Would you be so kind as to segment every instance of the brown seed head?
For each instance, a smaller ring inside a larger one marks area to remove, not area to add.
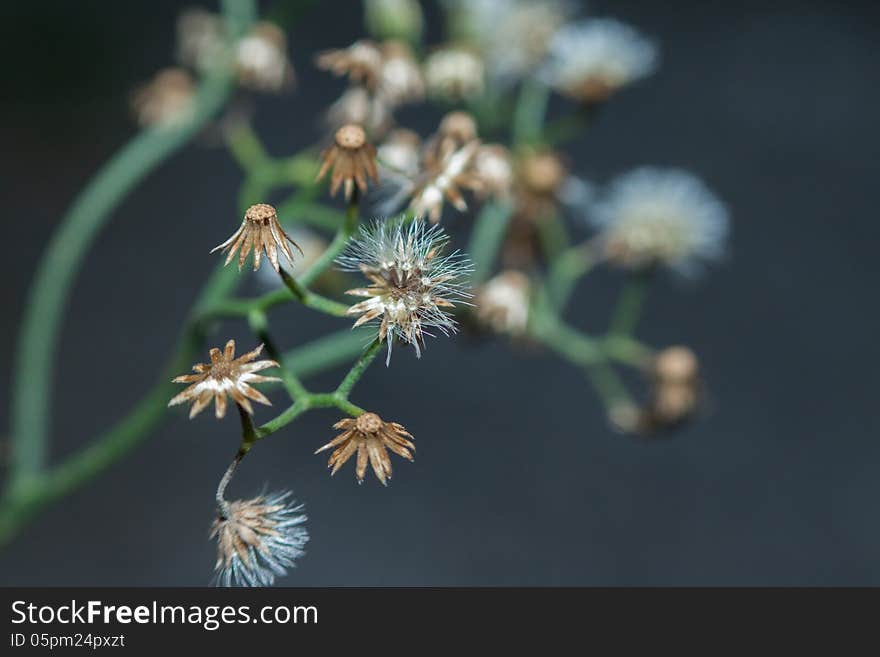
[[[411,434],[400,424],[393,422],[385,422],[376,413],[368,412],[356,418],[345,418],[334,424],[334,428],[343,432],[315,452],[318,453],[326,450],[333,449],[327,466],[332,468],[331,475],[336,473],[344,463],[356,455],[356,476],[359,482],[363,481],[368,465],[372,466],[375,475],[383,485],[387,485],[387,480],[391,478],[392,466],[388,452],[390,451],[408,460],[413,461],[412,453],[415,449]]]
[[[341,148],[348,150],[356,150],[362,148],[366,142],[366,135],[364,130],[361,126],[353,124],[348,124],[339,128],[335,134],[335,142]]]
[[[441,136],[454,138],[461,143],[465,143],[477,138],[478,133],[475,119],[468,113],[461,111],[454,111],[447,114],[441,121],[438,131]]]
[[[275,208],[269,204],[261,203],[250,206],[245,213],[245,217],[249,222],[260,225],[268,225],[273,219],[277,219],[277,213]]]
[[[656,357],[654,363],[654,374],[662,383],[684,383],[691,382],[696,378],[699,366],[697,357],[692,350],[684,346],[675,346],[664,349]]]
[[[567,170],[558,155],[552,152],[542,152],[529,155],[521,161],[520,175],[522,182],[531,193],[544,196],[554,195],[562,185],[567,175]]]
[[[652,408],[652,413],[656,422],[662,425],[674,424],[683,420],[692,413],[696,405],[697,395],[695,388],[687,384],[676,384],[671,383],[660,385],[655,392]]]
[[[368,412],[359,416],[356,420],[356,426],[357,430],[365,434],[375,434],[382,428],[383,422],[379,416],[374,413]]]

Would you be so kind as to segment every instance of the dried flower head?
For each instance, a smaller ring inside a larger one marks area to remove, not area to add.
[[[675,383],[660,383],[655,387],[649,406],[646,413],[644,423],[648,429],[657,429],[671,427],[681,423],[689,418],[697,408],[698,394],[698,389],[696,385]]]
[[[652,368],[654,377],[663,383],[680,384],[692,383],[697,379],[699,368],[699,362],[694,352],[686,346],[672,346],[664,349],[655,356]]]
[[[478,136],[476,119],[470,114],[462,111],[452,111],[445,115],[441,120],[436,133],[430,137],[425,146],[424,155],[423,170],[438,170],[444,160],[463,147],[476,140]]]
[[[181,64],[190,67],[196,71],[203,73],[222,63],[227,50],[227,42],[226,31],[223,19],[219,14],[198,8],[191,8],[182,12],[178,18],[176,26],[177,38],[177,57]]]
[[[378,149],[377,156],[381,166],[389,169],[394,173],[400,174],[409,177],[415,177],[418,173],[420,166],[421,139],[417,133],[407,129],[396,129],[389,134]]]
[[[367,177],[378,183],[379,177],[375,159],[376,155],[376,148],[367,141],[366,134],[362,126],[352,124],[343,126],[336,131],[333,145],[322,153],[322,165],[315,180],[323,178],[328,171],[332,170],[330,181],[330,194],[334,195],[342,184],[346,200],[351,198],[355,183],[361,192],[367,192]]]
[[[391,461],[387,449],[412,462],[413,458],[410,450],[415,451],[415,446],[411,440],[413,436],[400,424],[392,422],[385,422],[376,413],[366,412],[356,418],[345,418],[333,425],[333,429],[342,430],[341,434],[317,450],[316,454],[332,448],[336,448],[331,455],[328,464],[333,476],[357,451],[356,474],[359,483],[363,483],[368,461],[380,482],[385,486],[392,475]]]
[[[302,252],[298,244],[283,230],[274,207],[267,204],[257,204],[249,207],[239,228],[229,239],[212,249],[211,253],[220,250],[225,253],[229,251],[223,266],[230,264],[236,252],[240,252],[238,266],[240,271],[252,248],[254,253],[253,271],[259,269],[263,252],[265,253],[276,272],[280,271],[279,267],[278,250],[293,264],[293,255],[288,242]]]
[[[656,68],[658,56],[656,46],[629,26],[613,19],[592,19],[565,26],[556,33],[550,42],[548,63],[544,73],[545,80],[557,90],[581,102],[592,103],[603,101],[620,88],[648,75]]]
[[[484,199],[490,196],[499,199],[507,199],[511,194],[514,176],[511,157],[508,149],[499,144],[486,144],[481,146],[477,152],[473,162],[473,171],[475,176],[480,182],[479,188],[475,190],[478,197]]]
[[[383,59],[382,52],[376,44],[368,40],[362,40],[356,42],[347,48],[328,50],[318,54],[316,58],[316,64],[320,69],[328,71],[338,76],[348,76],[351,82],[362,84],[371,89],[375,89],[378,85],[382,70]]]
[[[685,171],[674,169],[641,168],[619,177],[595,205],[591,217],[599,229],[606,256],[614,263],[627,268],[638,269],[659,265],[666,265],[686,274],[698,271],[700,262],[720,258],[728,230],[728,214],[725,207],[700,179]]]
[[[450,5],[454,32],[479,49],[485,58],[488,75],[502,84],[512,83],[534,71],[546,54],[549,42],[555,32],[564,24],[571,12],[571,3],[561,0],[446,0],[446,4]]]
[[[476,120],[470,113],[462,111],[453,111],[448,113],[442,118],[438,128],[438,135],[443,139],[448,139],[453,141],[457,148],[477,138],[478,134]]]
[[[429,93],[433,96],[452,100],[469,99],[480,96],[483,92],[485,83],[484,79],[485,75],[483,62],[479,55],[466,48],[455,46],[450,46],[435,51],[428,56],[424,64],[424,72],[426,85]]]
[[[383,57],[377,93],[380,97],[393,107],[423,99],[425,92],[425,85],[420,68],[414,57],[411,49],[405,42],[397,41],[388,41],[382,44],[382,53]]]
[[[567,167],[558,153],[546,150],[526,151],[519,159],[516,166],[517,213],[527,222],[540,221],[557,212],[560,206],[561,192],[569,177]]]
[[[219,419],[224,417],[227,409],[227,395],[231,395],[234,401],[247,413],[253,414],[252,400],[267,405],[271,405],[270,400],[249,384],[276,381],[282,381],[278,378],[264,376],[256,373],[271,367],[279,367],[275,360],[254,360],[262,353],[263,345],[235,359],[235,340],[228,340],[223,351],[214,347],[210,351],[210,364],[200,363],[193,366],[193,374],[182,375],[173,379],[173,383],[187,383],[192,384],[169,401],[168,406],[178,405],[186,402],[192,404],[189,417],[193,418],[208,406],[213,399],[215,406],[215,415]]]
[[[524,273],[514,270],[505,270],[488,281],[476,291],[474,301],[478,320],[493,331],[518,336],[524,334],[527,328],[529,313],[530,285],[529,279]]]
[[[538,151],[529,153],[519,162],[519,168],[518,172],[520,181],[529,193],[536,196],[554,196],[558,194],[568,175],[567,169],[558,153],[550,151]]]
[[[287,54],[287,40],[283,30],[274,23],[261,20],[236,44],[235,65],[239,81],[242,86],[265,92],[278,92],[292,85],[294,80],[294,71]]]
[[[380,95],[375,94],[360,86],[355,86],[348,89],[332,104],[327,113],[326,122],[334,131],[348,124],[361,125],[370,135],[378,136],[384,135],[393,123],[391,108],[386,100]]]
[[[247,500],[237,500],[224,504],[212,526],[210,537],[217,539],[217,558],[215,569],[218,585],[226,587],[233,586],[271,586],[277,577],[286,575],[287,570],[295,566],[295,561],[304,554],[303,548],[310,537],[304,525],[307,518],[302,512],[303,506],[291,499],[292,492],[283,491],[263,495]]]
[[[473,170],[473,161],[480,147],[480,141],[473,140],[456,151],[448,152],[442,159],[426,158],[426,170],[414,185],[412,191],[411,209],[417,214],[427,214],[431,222],[438,223],[442,215],[444,201],[448,201],[460,212],[468,209],[461,190],[479,190],[482,183]]]
[[[468,297],[466,278],[471,270],[469,262],[457,251],[447,255],[441,254],[449,239],[438,226],[427,227],[423,220],[416,218],[407,226],[402,219],[374,223],[371,227],[362,227],[360,235],[352,240],[337,261],[343,270],[362,272],[372,284],[368,287],[349,290],[347,294],[367,298],[349,309],[349,315],[359,315],[355,327],[374,320],[379,323],[378,337],[387,342],[389,362],[395,337],[413,346],[417,356],[421,355],[425,335],[432,335],[429,330],[437,329],[445,335],[455,333],[458,325],[447,310]]]
[[[151,81],[134,92],[131,102],[133,111],[138,124],[144,127],[168,127],[181,124],[190,117],[194,108],[195,85],[193,79],[185,70],[177,68],[168,68],[159,72]]]

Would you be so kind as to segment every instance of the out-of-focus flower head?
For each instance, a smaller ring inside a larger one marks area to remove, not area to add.
[[[419,41],[424,25],[424,19],[419,0],[366,0],[364,4],[365,20],[367,28],[374,37],[382,39],[398,39],[413,42]]]
[[[442,255],[449,238],[439,226],[428,227],[422,219],[416,218],[408,224],[402,219],[378,221],[368,227],[362,227],[359,235],[351,241],[337,262],[343,271],[360,272],[370,281],[370,287],[349,290],[346,294],[366,298],[350,308],[348,314],[358,316],[355,327],[373,321],[379,322],[378,337],[387,343],[389,361],[394,340],[398,339],[415,347],[416,355],[420,357],[425,335],[431,336],[433,328],[448,336],[457,331],[457,323],[447,310],[470,297],[467,280],[471,270],[469,260],[457,251]]]
[[[474,300],[477,319],[485,326],[498,333],[520,336],[526,332],[529,314],[530,292],[530,281],[524,273],[514,270],[505,270],[495,276],[476,290]]]
[[[432,168],[447,157],[464,146],[476,140],[478,136],[477,123],[472,115],[463,111],[453,111],[446,114],[441,120],[436,133],[429,139],[425,146],[425,168]]]
[[[322,164],[315,180],[323,178],[328,171],[332,171],[330,178],[330,195],[335,195],[338,189],[343,185],[345,198],[350,200],[356,184],[361,193],[367,191],[367,177],[371,178],[374,182],[378,182],[379,176],[376,164],[376,148],[367,141],[365,130],[360,125],[350,124],[340,128],[335,133],[333,145],[325,150],[321,156]]]
[[[433,223],[439,222],[445,201],[449,201],[456,209],[462,212],[467,210],[467,204],[461,190],[475,190],[481,188],[481,183],[472,170],[473,161],[480,147],[480,142],[475,140],[466,144],[457,150],[449,152],[440,160],[433,160],[418,184],[414,186],[410,208],[418,215],[426,214]]]
[[[552,38],[549,48],[549,58],[542,74],[543,79],[559,92],[585,103],[595,103],[603,101],[619,89],[649,75],[657,67],[658,53],[656,46],[630,26],[613,19],[589,19],[562,27]]]
[[[426,214],[432,222],[439,222],[446,201],[460,211],[468,209],[462,191],[482,192],[485,188],[484,197],[495,193],[495,189],[491,187],[497,180],[483,181],[474,164],[481,149],[475,119],[465,112],[453,111],[443,118],[436,134],[432,135],[421,149],[416,168],[412,166],[414,160],[413,151],[417,145],[414,141],[407,144],[405,154],[401,144],[390,144],[389,154],[406,158],[406,168],[398,167],[386,180],[386,186],[383,192],[388,198],[380,204],[380,214],[386,214],[396,211],[406,199],[410,198],[410,207],[416,215]],[[491,171],[486,170],[487,174],[498,173],[497,168]]]
[[[353,86],[348,89],[332,104],[327,113],[327,123],[334,131],[345,125],[354,124],[362,126],[371,137],[383,136],[393,123],[391,108],[386,100],[381,96],[372,92],[361,86]]]
[[[294,83],[294,71],[287,54],[287,40],[283,30],[274,23],[261,20],[235,45],[235,65],[240,84],[244,87],[265,92],[277,92],[289,87]]]
[[[359,40],[347,48],[327,50],[318,54],[315,60],[318,68],[328,71],[338,76],[347,76],[352,83],[360,84],[374,91],[378,85],[382,70],[383,56],[379,47],[373,42],[369,40]]]
[[[482,199],[493,197],[501,200],[508,199],[511,195],[514,176],[511,155],[507,148],[499,144],[484,144],[478,150],[473,163],[474,176],[481,182],[479,188],[475,190],[476,195]]]
[[[131,101],[132,110],[139,125],[143,127],[172,127],[184,122],[191,117],[194,106],[195,85],[193,79],[185,70],[178,68],[167,68],[157,73],[151,81],[134,91]]]
[[[414,438],[401,424],[385,421],[375,413],[367,412],[355,418],[345,418],[333,425],[333,429],[342,430],[341,434],[317,450],[316,454],[331,448],[336,448],[331,455],[328,464],[333,475],[357,452],[356,476],[359,483],[363,483],[368,461],[375,475],[384,486],[391,477],[392,471],[391,461],[387,451],[389,450],[410,461],[414,460],[411,451],[415,451],[415,445],[410,439]]]
[[[248,255],[253,248],[254,257],[253,268],[256,272],[260,267],[262,254],[265,253],[275,271],[279,273],[279,250],[293,265],[293,255],[288,242],[301,251],[300,247],[284,230],[279,221],[275,208],[268,204],[256,204],[249,207],[239,228],[231,237],[211,250],[211,254],[219,250],[223,253],[229,252],[223,266],[230,264],[237,251],[239,255],[238,268],[241,270]]]
[[[411,178],[417,175],[420,167],[421,147],[421,139],[417,133],[407,129],[396,129],[391,132],[378,148],[378,159],[381,167],[390,169],[392,173]]]
[[[638,269],[664,265],[686,274],[698,273],[701,263],[717,259],[723,254],[729,221],[726,207],[697,177],[686,171],[675,169],[660,169],[645,167],[627,173],[612,183],[593,208],[591,218],[599,230],[606,256],[611,262],[630,269]]]
[[[181,63],[200,73],[205,73],[218,66],[233,65],[240,85],[245,88],[263,92],[279,92],[292,86],[295,78],[293,67],[287,53],[287,39],[282,29],[274,23],[267,21],[259,21],[237,42],[231,44],[224,20],[220,15],[201,9],[186,9],[179,17],[177,23],[177,57]]]
[[[532,222],[544,219],[558,210],[561,198],[561,193],[569,177],[568,169],[560,153],[548,150],[528,150],[519,154],[516,165],[517,213]]]
[[[292,493],[287,490],[263,495],[247,500],[237,500],[224,504],[211,528],[211,537],[217,540],[217,558],[215,569],[218,585],[227,587],[234,586],[272,586],[276,577],[284,576],[302,555],[309,536],[304,524],[307,518],[302,512],[303,506],[291,499]]]
[[[698,406],[700,389],[699,370],[699,361],[692,350],[684,346],[673,346],[662,350],[654,358],[651,369],[652,385],[652,394],[648,405],[644,412],[642,424],[648,430],[653,430],[671,427],[681,423],[690,417]]]
[[[404,41],[386,41],[381,45],[382,61],[376,93],[392,108],[404,104],[422,100],[425,93],[425,86],[421,70],[413,55],[411,48]]]
[[[266,405],[272,405],[268,398],[249,384],[253,383],[280,382],[279,378],[260,375],[256,373],[271,367],[279,367],[278,362],[271,360],[254,360],[262,353],[263,345],[235,359],[235,340],[228,340],[223,351],[213,347],[210,351],[210,363],[199,363],[193,366],[193,374],[182,375],[173,379],[173,383],[187,383],[191,384],[182,392],[170,400],[168,407],[184,403],[193,403],[188,417],[193,418],[210,404],[213,399],[215,406],[215,414],[218,419],[224,418],[226,411],[228,394],[246,413],[253,414],[253,408],[249,400],[253,400]]]
[[[199,73],[203,73],[223,62],[228,50],[225,25],[222,17],[218,14],[199,8],[190,8],[185,10],[179,15],[176,26],[177,36],[177,58],[180,63],[191,68]]]
[[[431,96],[448,100],[463,100],[472,99],[482,95],[485,85],[485,69],[483,59],[473,50],[464,46],[448,45],[434,51],[424,61],[424,75],[428,92]]]
[[[559,0],[448,0],[444,4],[448,7],[454,36],[478,48],[485,59],[488,76],[502,83],[511,83],[533,72],[545,57],[550,40],[572,13],[571,3]]]

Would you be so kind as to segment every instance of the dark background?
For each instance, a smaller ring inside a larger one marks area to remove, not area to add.
[[[694,169],[729,204],[734,222],[728,262],[692,285],[664,277],[650,298],[640,333],[651,344],[688,343],[702,356],[711,397],[706,416],[669,439],[638,441],[612,433],[580,371],[547,353],[511,351],[504,342],[482,344],[463,339],[433,341],[421,363],[401,349],[390,369],[372,367],[355,392],[356,403],[407,425],[418,439],[416,463],[395,463],[395,482],[385,490],[372,479],[358,487],[349,466],[331,480],[313,450],[332,436],[333,411],[314,412],[254,450],[231,488],[233,495],[250,496],[265,482],[294,489],[311,516],[309,551],[287,585],[762,585],[880,584],[880,445],[877,428],[878,247],[878,8],[873,2],[694,3],[591,2],[592,13],[628,20],[663,44],[660,72],[616,98],[588,135],[569,149],[578,171],[599,182],[639,164],[672,165]],[[4,97],[0,119],[4,224],[0,337],[0,431],[6,431],[14,336],[35,265],[55,224],[88,177],[134,132],[125,103],[132,87],[172,61],[176,2],[2,2]],[[53,456],[64,456],[121,416],[154,379],[192,299],[216,260],[205,252],[236,225],[237,168],[222,150],[195,144],[164,165],[120,207],[77,281],[57,363]],[[237,444],[237,422],[178,414],[120,464],[39,517],[0,556],[0,583],[8,585],[201,585],[210,580],[215,546],[207,541],[215,485]],[[286,154],[315,140],[320,114],[342,86],[310,64],[315,50],[348,44],[362,32],[359,3],[326,2],[290,31],[291,51],[300,81],[296,94],[259,101],[256,125],[274,153]],[[620,281],[601,275],[580,287],[571,321],[600,328]],[[284,309],[272,321],[286,348],[339,325],[301,309]],[[417,111],[404,116],[424,134],[437,118]],[[314,381],[317,390],[336,384],[336,371]],[[226,333],[250,341],[242,326],[232,326]]]

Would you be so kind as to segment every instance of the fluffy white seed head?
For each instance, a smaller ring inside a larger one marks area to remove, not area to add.
[[[437,97],[453,99],[466,99],[481,95],[484,88],[485,69],[482,59],[473,51],[456,47],[448,47],[436,51],[427,57],[424,66],[424,73],[427,89],[430,95]]]
[[[600,230],[607,255],[612,261],[629,268],[641,268],[660,264],[669,266],[685,273],[696,273],[700,262],[717,259],[722,255],[728,231],[728,210],[701,180],[688,172],[676,169],[658,169],[645,167],[637,169],[618,178],[595,204],[590,217]]]
[[[590,19],[562,27],[553,37],[549,46],[549,58],[543,73],[544,79],[552,86],[562,92],[585,101],[598,101],[618,89],[650,74],[655,70],[658,60],[658,52],[656,46],[630,26],[613,19]]]

